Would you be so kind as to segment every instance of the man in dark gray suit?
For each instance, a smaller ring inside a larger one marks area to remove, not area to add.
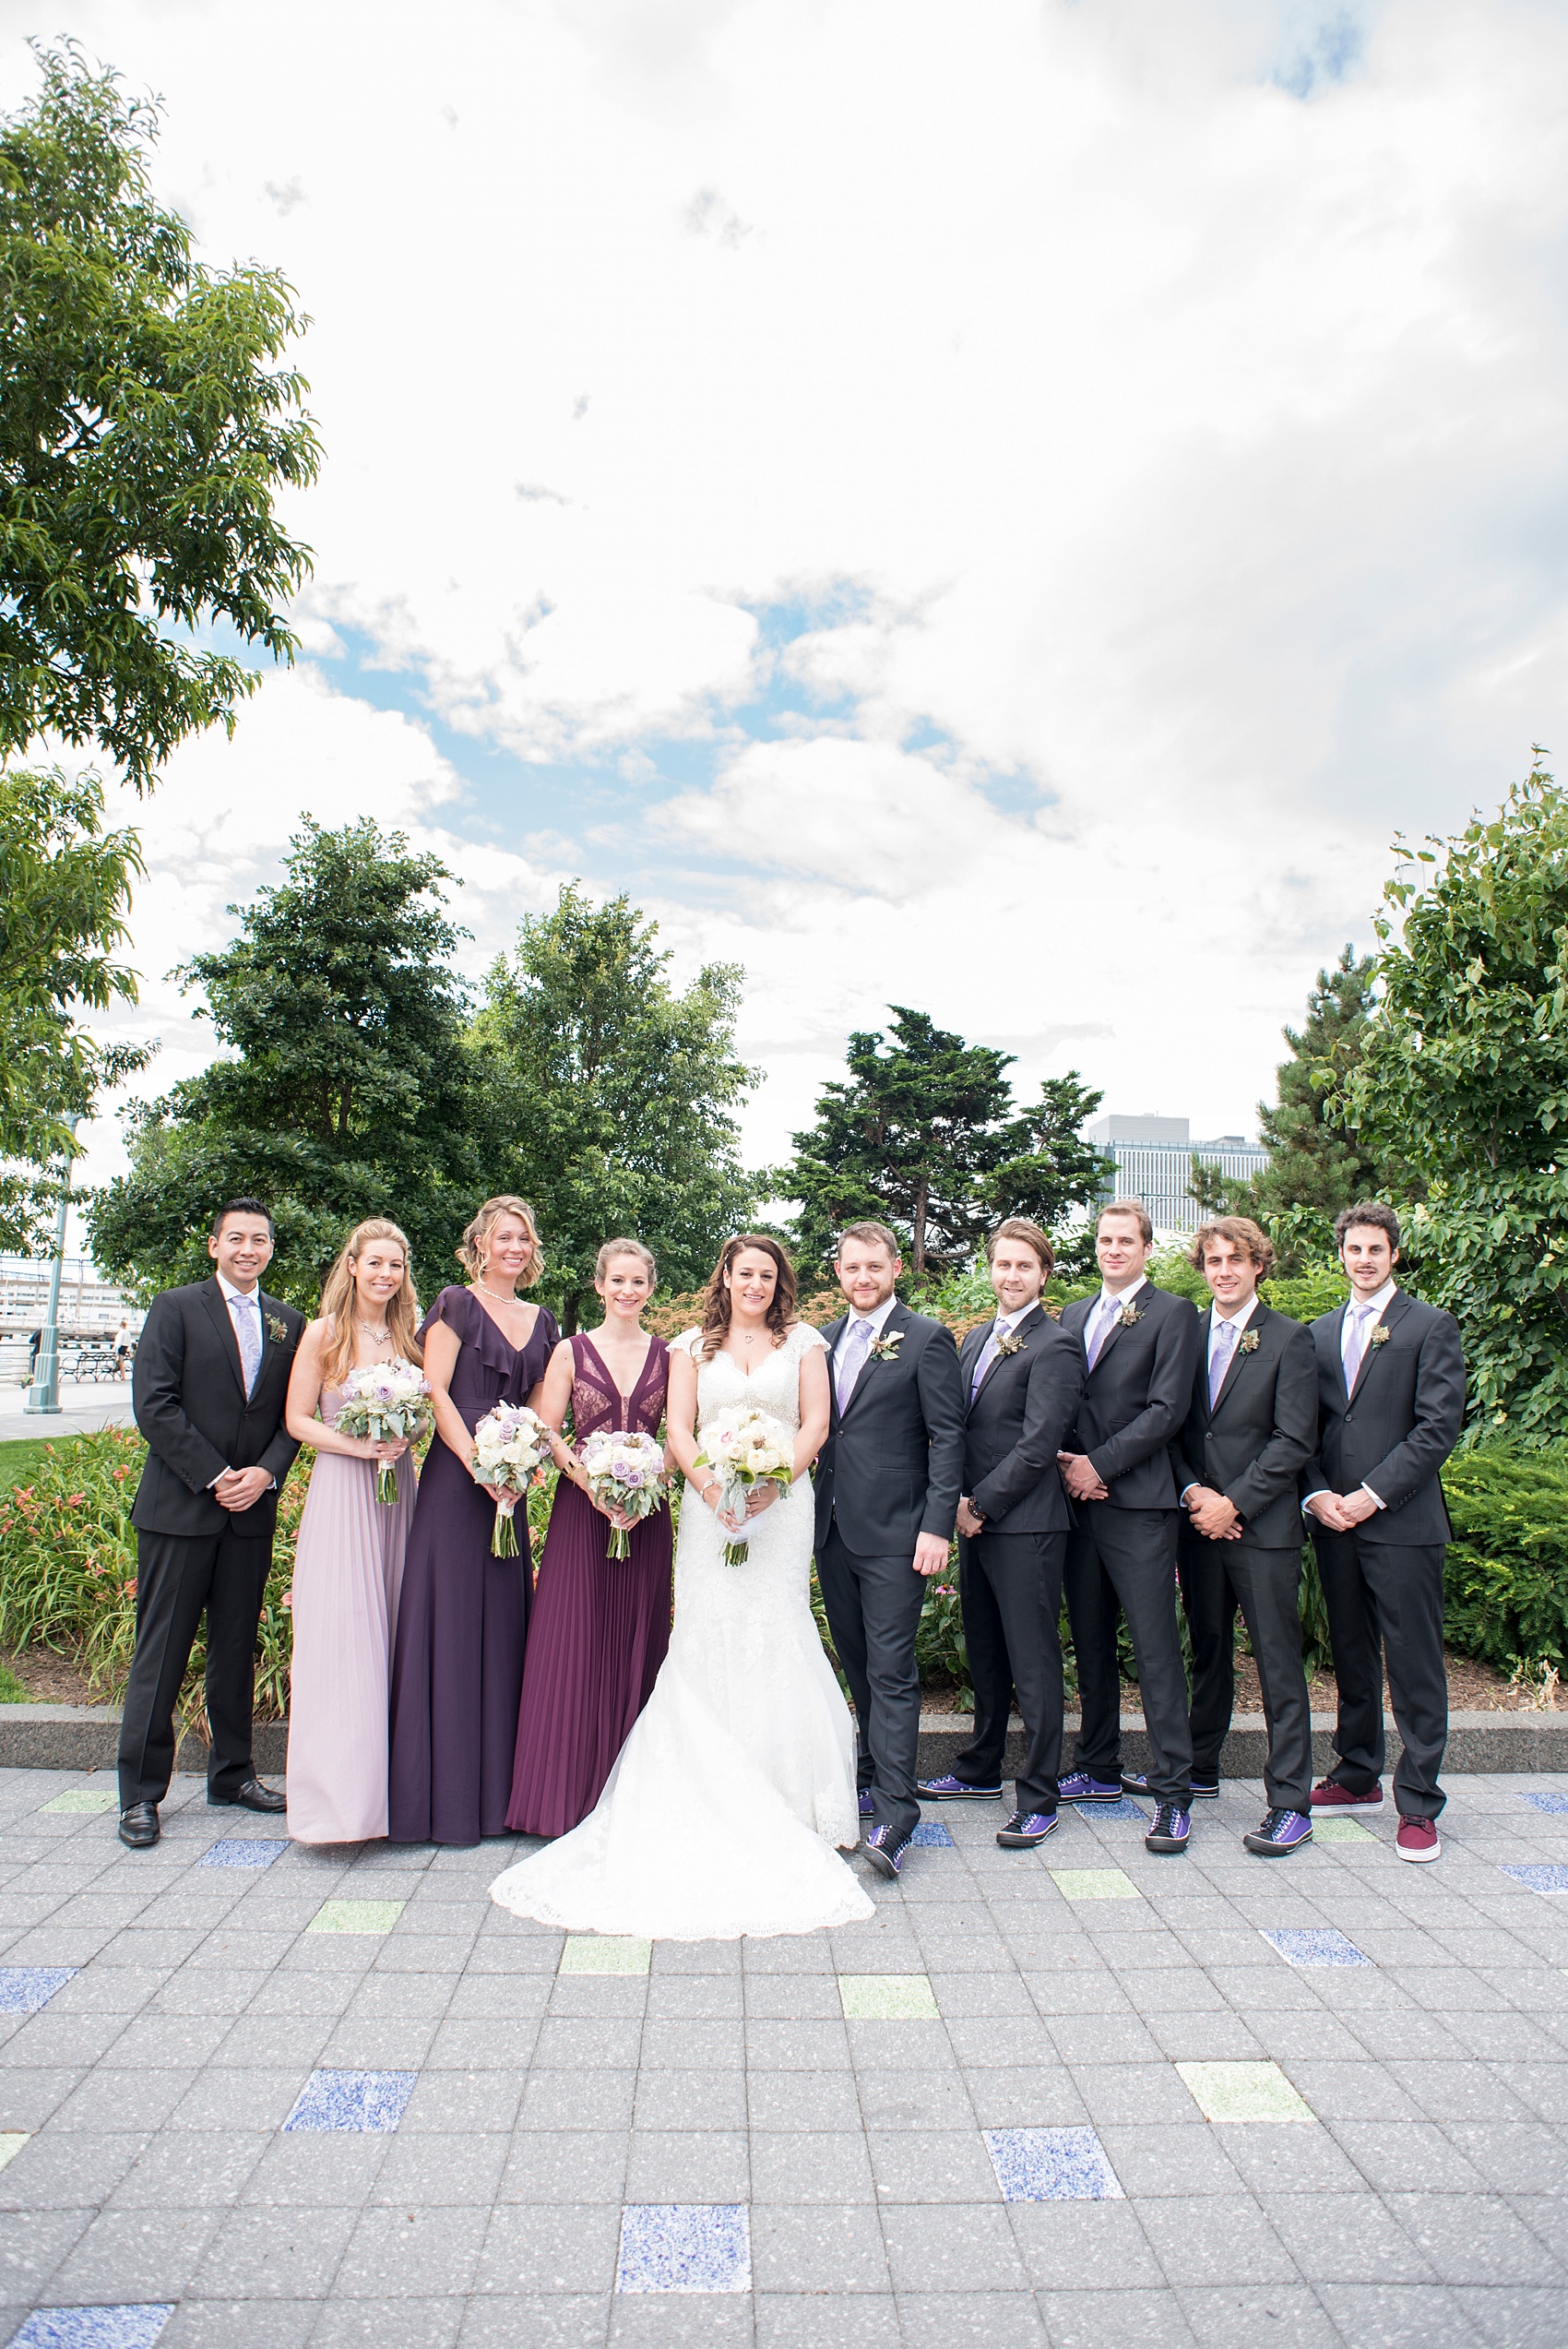
[[[1300,1482],[1303,1506],[1311,1518],[1327,1611],[1338,1694],[1335,1769],[1312,1795],[1314,1807],[1380,1805],[1385,1753],[1382,1693],[1384,1659],[1394,1715],[1404,1747],[1393,1781],[1400,1821],[1396,1840],[1400,1857],[1420,1863],[1439,1856],[1436,1819],[1445,1801],[1437,1781],[1447,1736],[1447,1686],[1443,1647],[1444,1550],[1451,1531],[1439,1474],[1462,1433],[1466,1377],[1457,1322],[1396,1288],[1400,1226],[1391,1207],[1369,1201],[1342,1211],[1335,1234],[1352,1294],[1348,1304],[1311,1324],[1318,1368],[1319,1440]]]
[[[1230,1724],[1234,1697],[1234,1622],[1240,1604],[1258,1670],[1268,1733],[1265,1779],[1269,1808],[1259,1827],[1242,1838],[1247,1849],[1267,1858],[1284,1857],[1311,1841],[1312,1735],[1309,1691],[1302,1662],[1300,1604],[1301,1545],[1297,1478],[1316,1446],[1317,1372],[1313,1342],[1305,1326],[1270,1309],[1257,1296],[1257,1282],[1273,1269],[1273,1245],[1250,1218],[1222,1218],[1203,1224],[1194,1239],[1190,1258],[1205,1276],[1215,1300],[1203,1323],[1190,1413],[1170,1454],[1185,1520],[1180,1532],[1179,1573],[1193,1649],[1191,1716],[1194,1795],[1218,1795],[1219,1757]]]
[[[1078,1671],[1082,1721],[1072,1768],[1060,1791],[1068,1801],[1121,1800],[1120,1687],[1116,1634],[1119,1610],[1125,1613],[1134,1647],[1151,1759],[1147,1780],[1158,1807],[1145,1845],[1158,1853],[1184,1853],[1190,1834],[1191,1764],[1187,1684],[1174,1602],[1179,1507],[1168,1448],[1187,1417],[1198,1353],[1198,1316],[1190,1300],[1154,1288],[1144,1270],[1153,1239],[1152,1223],[1141,1201],[1123,1198],[1101,1209],[1095,1245],[1102,1280],[1099,1294],[1065,1306],[1061,1324],[1084,1348],[1087,1375],[1077,1422],[1059,1461],[1077,1520],[1066,1552],[1065,1590]]]
[[[948,1773],[919,1784],[922,1799],[998,1799],[1012,1698],[1016,1688],[1028,1748],[1016,1783],[1016,1808],[996,1837],[1004,1848],[1034,1848],[1055,1830],[1063,1719],[1063,1663],[1058,1628],[1070,1515],[1056,1457],[1075,1417],[1084,1380],[1083,1350],[1040,1305],[1040,1293],[1053,1268],[1053,1254],[1044,1231],[1023,1218],[1002,1222],[986,1246],[997,1315],[968,1334],[959,1353],[963,1389],[968,1401],[963,1496],[959,1502],[960,1587],[966,1643],[975,1700],[974,1734]]]
[[[852,1310],[824,1329],[831,1357],[832,1418],[814,1472],[818,1578],[836,1651],[850,1686],[857,1713],[861,1816],[874,1821],[863,1842],[867,1860],[885,1876],[897,1877],[921,1814],[915,1786],[921,1691],[914,1645],[928,1578],[946,1568],[964,1463],[964,1411],[956,1345],[944,1325],[903,1307],[894,1291],[902,1262],[893,1234],[877,1222],[849,1225],[842,1236],[835,1269]]]

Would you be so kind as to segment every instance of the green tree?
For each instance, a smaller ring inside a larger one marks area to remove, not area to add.
[[[1399,1157],[1424,1185],[1427,1198],[1409,1213],[1409,1236],[1420,1261],[1422,1296],[1456,1313],[1464,1331],[1473,1411],[1478,1425],[1506,1425],[1528,1442],[1568,1434],[1568,1179],[1563,1154],[1568,1116],[1568,799],[1538,761],[1534,768],[1509,793],[1496,817],[1412,853],[1404,846],[1377,922],[1380,1000],[1359,1060],[1342,1087],[1342,1113],[1371,1151]]]
[[[281,276],[255,266],[218,274],[195,262],[186,224],[153,200],[147,161],[160,124],[157,105],[125,98],[113,71],[90,71],[72,45],[36,50],[43,85],[34,101],[0,123],[0,757],[46,733],[73,745],[96,744],[142,792],[176,743],[215,721],[228,728],[258,676],[230,653],[198,646],[188,632],[217,621],[279,660],[295,649],[283,608],[308,571],[308,550],[280,530],[272,511],[276,492],[313,481],[319,456],[298,372],[277,363],[304,323]]]
[[[679,993],[667,977],[671,955],[657,948],[657,927],[623,896],[595,908],[576,883],[564,887],[552,912],[524,919],[514,955],[493,965],[470,1037],[476,1065],[482,1073],[483,1151],[489,1188],[521,1192],[538,1210],[548,1265],[544,1285],[570,1331],[591,1305],[594,1259],[603,1239],[622,1234],[641,1238],[658,1258],[661,1286],[678,1292],[707,1280],[723,1241],[752,1220],[755,1188],[741,1167],[734,1112],[756,1078],[737,1056],[733,1036],[742,974],[733,964],[710,963]]]
[[[0,1247],[29,1253],[43,1243],[75,1151],[70,1121],[90,1115],[100,1089],[146,1062],[140,1047],[102,1044],[79,1026],[79,1013],[137,1001],[137,974],[114,958],[125,940],[132,879],[144,870],[134,831],[102,831],[103,793],[96,778],[88,775],[69,783],[60,772],[0,771]]]
[[[1025,1213],[1053,1225],[1070,1205],[1092,1199],[1104,1162],[1078,1138],[1077,1128],[1100,1100],[1083,1089],[1075,1071],[1043,1085],[1039,1103],[1016,1115],[1008,1070],[1015,1057],[939,1029],[924,1012],[893,1005],[888,1046],[882,1031],[855,1031],[847,1044],[848,1081],[830,1081],[818,1097],[815,1126],[794,1136],[795,1160],[775,1177],[783,1195],[800,1203],[793,1232],[806,1259],[826,1264],[845,1224],[862,1219],[884,1221],[899,1235],[915,1280],[967,1264],[990,1227],[1002,1216]]]
[[[421,1293],[428,1296],[450,1275],[455,1237],[472,1208],[478,1174],[464,988],[448,966],[460,932],[444,912],[445,866],[367,820],[331,833],[310,821],[291,844],[283,886],[265,888],[238,915],[242,933],[224,949],[195,958],[178,976],[206,996],[200,1009],[229,1053],[158,1101],[126,1114],[131,1171],[95,1195],[88,1216],[94,1255],[104,1270],[147,1289],[203,1273],[207,1221],[225,1195],[254,1191],[271,1205],[279,1230],[275,1286],[306,1306],[350,1224],[366,1215],[390,1215],[409,1231]]]

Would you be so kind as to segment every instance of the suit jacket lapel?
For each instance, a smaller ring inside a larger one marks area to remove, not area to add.
[[[1043,1318],[1042,1308],[1037,1304],[1020,1321],[1014,1325],[1014,1334],[1022,1338],[1032,1329],[1037,1319]],[[972,1400],[978,1401],[980,1395],[984,1393],[1000,1364],[1012,1357],[999,1353],[992,1359]],[[985,1341],[985,1334],[977,1332],[981,1338],[981,1347]]]
[[[214,1276],[202,1285],[204,1303],[218,1332],[226,1356],[243,1397],[245,1393],[244,1370],[232,1314],[217,1280]]]
[[[1396,1292],[1383,1313],[1368,1330],[1367,1341],[1359,1365],[1354,1388],[1349,1390],[1347,1399],[1348,1406],[1360,1394],[1372,1365],[1383,1348],[1372,1342],[1374,1331],[1380,1327],[1393,1329],[1408,1306],[1408,1300],[1404,1292]],[[1341,1370],[1343,1374],[1343,1357],[1341,1353]]]

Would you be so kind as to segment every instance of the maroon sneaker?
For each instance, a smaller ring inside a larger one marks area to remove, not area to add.
[[[1381,1783],[1364,1794],[1353,1793],[1331,1779],[1325,1779],[1313,1788],[1310,1800],[1313,1807],[1359,1806],[1373,1806],[1381,1805],[1384,1799]]]
[[[1396,1839],[1396,1851],[1400,1859],[1418,1863],[1433,1861],[1439,1856],[1441,1846],[1434,1819],[1401,1815]]]

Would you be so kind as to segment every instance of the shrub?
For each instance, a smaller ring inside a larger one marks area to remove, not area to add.
[[[1562,1672],[1568,1663],[1568,1444],[1523,1450],[1505,1445],[1480,1447],[1451,1461],[1443,1477],[1455,1534],[1447,1554],[1445,1579],[1445,1631],[1450,1646],[1511,1675],[1538,1678],[1548,1668]]]

